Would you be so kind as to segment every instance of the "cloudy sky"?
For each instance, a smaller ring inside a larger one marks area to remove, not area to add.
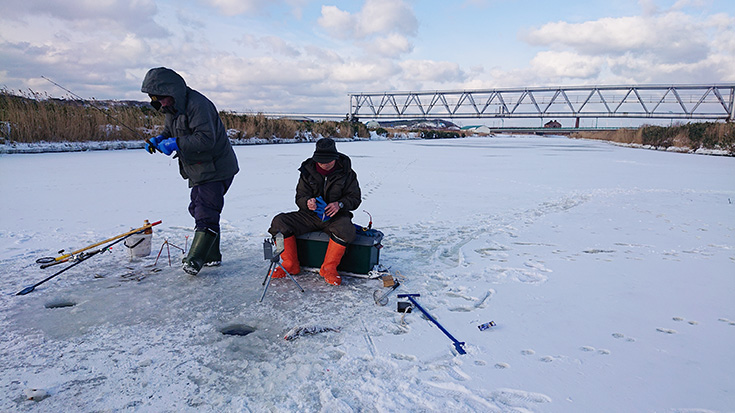
[[[661,84],[735,82],[735,1],[731,0],[355,0],[332,2],[301,0],[0,0],[0,87],[14,91],[35,91],[61,98],[68,95],[42,78],[50,78],[85,98],[146,100],[139,87],[149,67],[168,66],[183,75],[188,85],[210,97],[220,110],[275,113],[348,113],[350,92],[476,89],[502,87],[650,83]]]

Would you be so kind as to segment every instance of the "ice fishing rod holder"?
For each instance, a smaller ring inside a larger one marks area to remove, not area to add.
[[[415,297],[419,297],[421,294],[399,294],[396,298],[406,298],[418,309],[432,322],[449,338],[453,341],[454,346],[458,353],[462,355],[467,354],[464,348],[465,342],[460,342],[454,337],[432,316],[415,300]]]
[[[265,278],[262,284],[264,287],[259,302],[263,301],[273,275],[277,268],[281,268],[302,293],[305,291],[292,276],[283,266],[280,262],[280,255],[284,252],[285,248],[284,239],[283,235],[279,232],[271,239],[264,239],[263,243],[264,255],[264,260],[270,260],[270,264]]]

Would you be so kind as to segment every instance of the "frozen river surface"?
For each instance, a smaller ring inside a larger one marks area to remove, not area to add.
[[[337,149],[351,157],[362,187],[363,203],[355,213],[355,221],[366,226],[370,212],[375,226],[385,234],[379,260],[403,283],[398,292],[420,294],[419,301],[456,339],[466,342],[467,355],[456,354],[450,340],[416,311],[404,316],[396,311],[395,294],[384,308],[373,303],[373,291],[384,288],[378,280],[347,278],[341,287],[332,287],[311,272],[298,275],[303,295],[287,280],[274,280],[263,303],[258,302],[267,265],[261,248],[270,220],[278,212],[292,210],[298,165],[313,152],[313,144],[236,146],[241,171],[226,198],[222,229],[224,264],[191,277],[164,259],[151,269],[163,240],[182,246],[194,225],[187,212],[188,189],[172,159],[135,150],[0,156],[0,191],[3,201],[0,231],[0,330],[0,411],[191,411],[358,412],[362,411],[533,412],[673,412],[732,411],[735,401],[735,158],[680,154],[619,147],[600,142],[534,137],[498,137],[449,140],[341,142]],[[35,258],[79,248],[142,225],[144,219],[164,222],[155,228],[152,257],[130,262],[123,247],[89,259],[22,297],[13,294],[55,272],[37,268]],[[284,335],[295,326],[326,330],[286,342]],[[256,330],[247,336],[222,335],[222,328],[240,323]],[[476,326],[493,320],[497,326],[481,332]]]

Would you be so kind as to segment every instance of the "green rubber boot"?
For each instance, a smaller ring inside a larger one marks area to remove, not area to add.
[[[218,234],[213,244],[210,249],[204,264],[205,267],[217,267],[221,265],[222,260],[222,256],[220,250],[220,235]]]
[[[192,244],[187,256],[182,260],[183,264],[183,270],[190,275],[197,275],[203,266],[213,245],[217,239],[219,234],[211,229],[196,230]]]

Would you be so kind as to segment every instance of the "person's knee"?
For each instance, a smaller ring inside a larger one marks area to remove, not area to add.
[[[355,228],[350,219],[344,219],[337,222],[329,228],[332,238],[337,238],[334,240],[339,243],[348,244],[355,240],[356,236]]]
[[[270,227],[268,231],[270,234],[275,235],[279,232],[285,235],[286,232],[289,232],[289,227],[284,221],[286,214],[284,213],[279,213],[272,219]]]

